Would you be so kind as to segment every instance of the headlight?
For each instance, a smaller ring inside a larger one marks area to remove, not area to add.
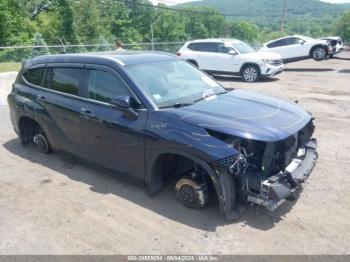
[[[266,64],[273,64],[274,62],[274,60],[268,59],[262,59],[262,62]]]

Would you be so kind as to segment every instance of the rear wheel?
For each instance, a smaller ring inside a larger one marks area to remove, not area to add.
[[[256,82],[260,77],[260,72],[257,66],[251,65],[246,65],[241,72],[242,79],[246,82]]]
[[[327,57],[327,53],[325,48],[320,46],[316,47],[312,50],[311,55],[313,59],[317,61],[321,61],[325,59]]]
[[[38,151],[44,154],[47,154],[51,152],[50,147],[48,142],[44,134],[40,133],[34,135],[33,140],[34,144],[35,144]]]

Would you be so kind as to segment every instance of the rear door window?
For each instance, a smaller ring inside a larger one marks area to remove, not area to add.
[[[267,45],[267,47],[272,48],[284,46],[286,45],[286,39],[280,39],[282,40],[278,40],[271,43]]]
[[[123,95],[131,96],[131,93],[128,88],[121,79],[120,77],[110,72],[98,69],[89,69],[88,72],[87,88],[88,94],[88,98],[99,101],[104,102],[110,103],[112,98],[114,98],[118,96]]]
[[[78,96],[80,92],[79,93],[80,82],[82,77],[83,71],[82,69],[74,68],[49,68],[47,74],[45,82],[45,87],[49,88],[49,89],[65,93],[67,94],[76,95]]]
[[[40,86],[42,83],[42,79],[44,71],[44,68],[42,67],[40,68],[28,69],[23,75],[23,76],[25,79],[27,81],[32,84]]]
[[[200,51],[207,52],[216,52],[218,51],[218,47],[219,43],[201,43],[200,47]]]
[[[202,52],[218,52],[218,47],[220,43],[216,43],[208,42],[207,43],[203,42],[201,43],[193,43],[188,46],[189,49]]]

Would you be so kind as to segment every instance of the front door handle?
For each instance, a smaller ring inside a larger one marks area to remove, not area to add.
[[[84,116],[84,117],[89,118],[94,118],[95,116],[91,110],[85,108],[81,108],[81,111]]]

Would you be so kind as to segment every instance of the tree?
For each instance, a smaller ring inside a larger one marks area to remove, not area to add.
[[[41,26],[37,26],[36,31],[36,32],[41,34],[42,38],[46,40],[49,44],[54,43],[54,44],[59,43],[61,24],[60,16],[57,10],[51,10],[53,11],[42,12],[38,15],[36,16],[35,20],[36,24]]]
[[[229,34],[233,37],[238,39],[243,40],[250,42],[254,42],[258,37],[259,33],[259,28],[254,24],[245,21],[242,21],[238,22],[231,22],[228,27]]]
[[[103,52],[101,51],[106,51],[110,50],[110,46],[107,40],[101,35],[100,36],[98,40],[98,45],[96,49],[96,51]]]
[[[350,41],[350,11],[348,12],[346,12],[339,20],[336,24],[335,29],[336,34],[340,36],[346,41]]]
[[[50,54],[49,50],[45,41],[40,33],[35,33],[33,39],[33,43],[34,47],[32,51],[31,56],[34,57],[40,55]]]
[[[1,41],[0,45],[12,45],[16,43],[27,43],[30,41],[31,33],[33,32],[33,28],[29,20],[23,13],[23,2],[16,0],[0,0],[0,41]]]
[[[185,9],[194,13],[186,13],[187,19],[186,28],[186,32],[189,37],[193,39],[196,38],[200,38],[221,37],[226,36],[226,26],[227,24],[224,17],[218,13],[215,9],[206,7],[193,7]]]
[[[153,24],[155,41],[157,42],[180,41],[187,40],[186,28],[185,26],[186,22],[185,17],[180,13],[175,12],[168,10],[163,9],[159,9],[157,13],[157,17],[155,19]]]
[[[71,5],[71,1],[67,0],[60,0],[58,1],[59,7],[59,14],[61,23],[60,26],[58,33],[59,34],[59,38],[67,43],[76,43],[77,41],[74,18],[74,13],[73,9]]]
[[[78,35],[81,40],[86,43],[88,41],[92,43],[96,42],[102,30],[99,10],[97,4],[96,0],[81,0],[78,2],[76,2],[76,6],[75,10],[76,18],[75,20],[77,28],[79,28]]]

